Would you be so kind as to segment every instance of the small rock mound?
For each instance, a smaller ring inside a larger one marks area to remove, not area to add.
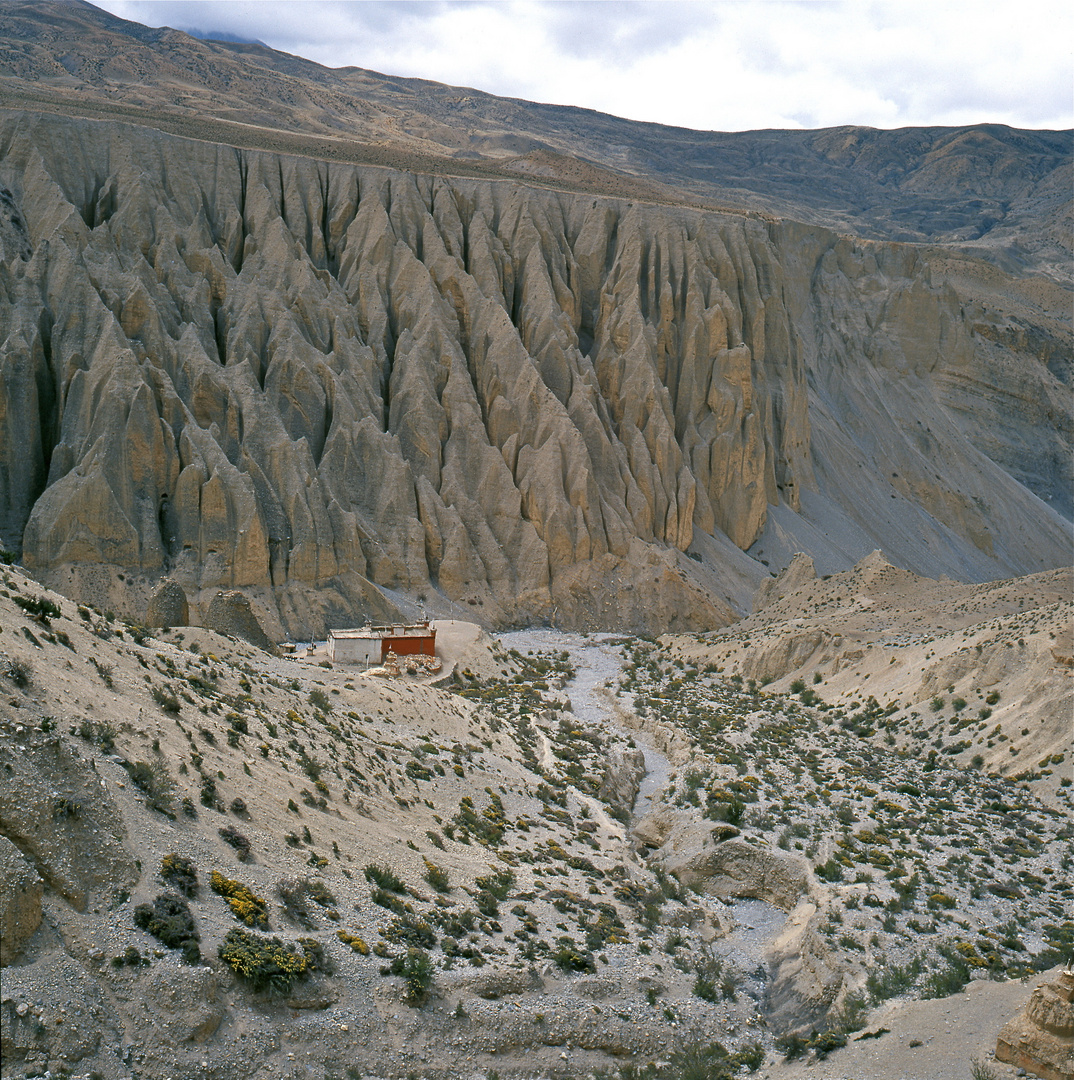
[[[818,579],[813,559],[808,555],[800,552],[795,554],[786,569],[776,577],[763,582],[758,588],[754,596],[752,607],[754,613],[759,612],[800,587]]]
[[[168,578],[162,581],[148,602],[146,616],[146,627],[168,627],[189,625],[189,609],[186,595],[182,587],[173,579]]]
[[[277,650],[264,631],[252,609],[248,598],[242,593],[236,590],[218,592],[211,602],[204,621],[204,627],[218,633],[242,639],[269,653],[275,654]]]

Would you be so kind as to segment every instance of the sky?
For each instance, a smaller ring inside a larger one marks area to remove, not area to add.
[[[885,128],[989,122],[1028,128],[1074,127],[1074,6],[1067,0],[664,0],[285,0],[94,0],[100,8],[141,23],[253,40],[331,67],[356,66],[394,75],[418,77],[533,101],[586,107],[628,118],[709,130],[827,127],[848,124]]]

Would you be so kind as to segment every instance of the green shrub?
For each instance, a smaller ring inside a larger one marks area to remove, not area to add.
[[[17,605],[43,625],[48,626],[50,618],[57,618],[61,616],[61,610],[56,604],[41,596],[29,597],[19,595],[12,598]]]
[[[877,1004],[907,991],[923,969],[923,962],[919,954],[904,966],[894,965],[879,968],[869,973],[866,980],[866,990],[872,1003]]]
[[[706,948],[702,953],[695,965],[696,978],[693,989],[695,996],[710,1002],[715,1002],[720,998],[719,981],[723,972],[723,960]]]
[[[400,878],[388,867],[377,864],[368,864],[363,871],[367,881],[376,885],[382,889],[397,893],[403,893],[407,891],[405,882]]]
[[[447,870],[439,866],[427,858],[424,859],[426,870],[424,876],[424,880],[438,892],[445,893],[451,890],[450,878]]]
[[[817,865],[814,869],[817,876],[823,880],[831,882],[836,882],[842,880],[844,869],[841,863],[832,856],[825,863]]]
[[[718,1041],[710,1044],[697,1043],[683,1047],[670,1055],[670,1064],[675,1071],[673,1075],[679,1080],[731,1080],[737,1070],[738,1063]]]
[[[947,967],[928,976],[922,986],[921,995],[922,999],[944,998],[960,991],[970,981],[970,969],[965,963],[958,960],[951,960]]]
[[[798,1034],[785,1035],[776,1040],[776,1047],[785,1057],[787,1061],[793,1060],[809,1050],[813,1050],[818,1059],[825,1059],[831,1050],[847,1045],[847,1036],[841,1032],[829,1031],[818,1033],[814,1030],[808,1039]]]
[[[810,1041],[810,1048],[813,1049],[818,1059],[824,1059],[834,1049],[847,1045],[847,1034],[835,1031],[828,1031],[813,1036]]]
[[[30,662],[16,658],[10,658],[5,663],[3,674],[19,689],[25,689],[31,685],[33,676],[33,668]]]
[[[496,870],[492,874],[476,877],[475,883],[479,889],[485,890],[492,894],[497,900],[505,900],[515,881],[515,874],[509,870]]]
[[[421,948],[411,947],[403,956],[396,958],[388,968],[388,973],[405,978],[404,1001],[411,1006],[420,1006],[426,998],[433,981],[433,961]]]
[[[333,707],[332,703],[323,690],[315,689],[309,692],[308,698],[309,704],[326,713],[331,712]]]
[[[431,948],[435,947],[437,939],[432,927],[423,919],[410,913],[406,913],[395,917],[382,933],[386,940],[398,944],[404,944],[416,948]]]
[[[128,762],[123,763],[133,784],[146,795],[146,806],[170,817],[173,813],[175,784],[162,761],[155,761],[151,764],[139,761],[134,763]]]
[[[410,910],[410,905],[402,900],[396,895],[385,890],[379,887],[374,887],[371,891],[371,898],[374,903],[400,915],[404,914]]]
[[[183,950],[183,959],[191,963],[199,963],[201,958],[197,943],[199,938],[189,906],[183,898],[174,893],[166,893],[157,896],[153,904],[140,904],[134,909],[133,918],[136,925],[154,936],[169,948]]]
[[[846,995],[840,1009],[830,1016],[828,1022],[831,1029],[848,1033],[859,1031],[864,1025],[868,1012],[867,1000],[864,994],[859,992],[853,992]]]
[[[251,846],[248,838],[234,827],[229,825],[219,829],[218,833],[223,840],[236,851],[240,861],[245,862],[249,861],[251,856]]]
[[[219,949],[220,959],[256,991],[267,991],[274,994],[284,994],[290,991],[296,983],[308,977],[316,967],[316,957],[311,958],[306,942],[317,945],[312,939],[303,939],[301,952],[292,942],[284,943],[277,937],[268,937],[235,928],[229,931]]]
[[[732,1059],[737,1065],[746,1067],[751,1072],[755,1072],[764,1062],[766,1054],[763,1045],[759,1042],[754,1042],[747,1045],[732,1055]]]
[[[971,1060],[970,1069],[970,1074],[971,1080],[1000,1080],[999,1075],[990,1065],[976,1058]]]
[[[561,939],[559,946],[552,953],[552,960],[564,971],[588,972],[593,973],[597,970],[591,953],[582,949],[574,942],[568,939]]]
[[[161,707],[164,712],[173,715],[178,715],[181,711],[181,706],[177,697],[173,694],[154,686],[151,691],[151,695],[156,703]]]
[[[199,888],[199,884],[194,861],[173,852],[162,858],[160,876],[165,882],[172,885],[188,898],[196,898]]]
[[[776,1039],[775,1046],[778,1051],[783,1054],[785,1061],[792,1061],[801,1056],[808,1049],[808,1040],[796,1033],[789,1033]]]
[[[475,898],[475,906],[480,913],[488,918],[495,918],[499,913],[498,901],[494,894],[486,889],[481,889],[477,894]]]
[[[334,906],[337,902],[336,898],[324,881],[315,878],[307,881],[307,889],[308,893],[313,900],[321,906],[326,908]]]
[[[280,880],[276,886],[276,891],[281,901],[285,916],[291,922],[302,926],[308,929],[313,929],[314,925],[313,916],[306,904],[306,900],[309,894],[308,881],[304,878]]]

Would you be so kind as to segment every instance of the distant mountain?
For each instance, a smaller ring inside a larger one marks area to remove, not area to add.
[[[152,29],[113,16],[85,2],[45,3],[34,1],[0,7],[0,84],[8,94],[27,93],[96,116],[101,110],[131,120],[123,107],[153,112],[152,123],[214,119],[253,126],[289,136],[327,137],[345,144],[336,148],[347,161],[377,163],[388,148],[444,170],[443,157],[455,159],[452,174],[514,175],[601,191],[635,180],[638,197],[747,207],[873,237],[997,247],[1018,261],[1053,260],[1069,277],[1070,173],[1074,144],[1071,131],[1020,131],[1000,125],[886,130],[852,127],[807,131],[706,132],[622,119],[589,110],[501,98],[483,92],[352,68],[330,69],[262,45],[214,35],[212,41],[167,28]]]

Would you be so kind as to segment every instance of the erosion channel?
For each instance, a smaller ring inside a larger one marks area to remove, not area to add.
[[[627,835],[634,837],[632,847],[641,859],[649,848],[632,830],[650,814],[659,817],[665,790],[676,773],[676,765],[685,767],[689,762],[687,746],[663,725],[654,725],[633,711],[633,694],[618,688],[624,667],[623,646],[629,640],[617,635],[597,635],[546,629],[529,629],[499,635],[504,647],[526,653],[566,653],[575,675],[561,687],[570,704],[571,711],[583,727],[612,732],[628,737],[644,756],[644,773],[640,778]],[[769,965],[765,957],[770,945],[782,935],[788,916],[766,900],[751,898],[721,900],[701,894],[697,897],[718,936],[711,943],[712,954],[732,972],[725,980],[721,991],[727,996],[737,993],[736,980],[741,979],[741,989],[764,1011],[768,1004]]]

